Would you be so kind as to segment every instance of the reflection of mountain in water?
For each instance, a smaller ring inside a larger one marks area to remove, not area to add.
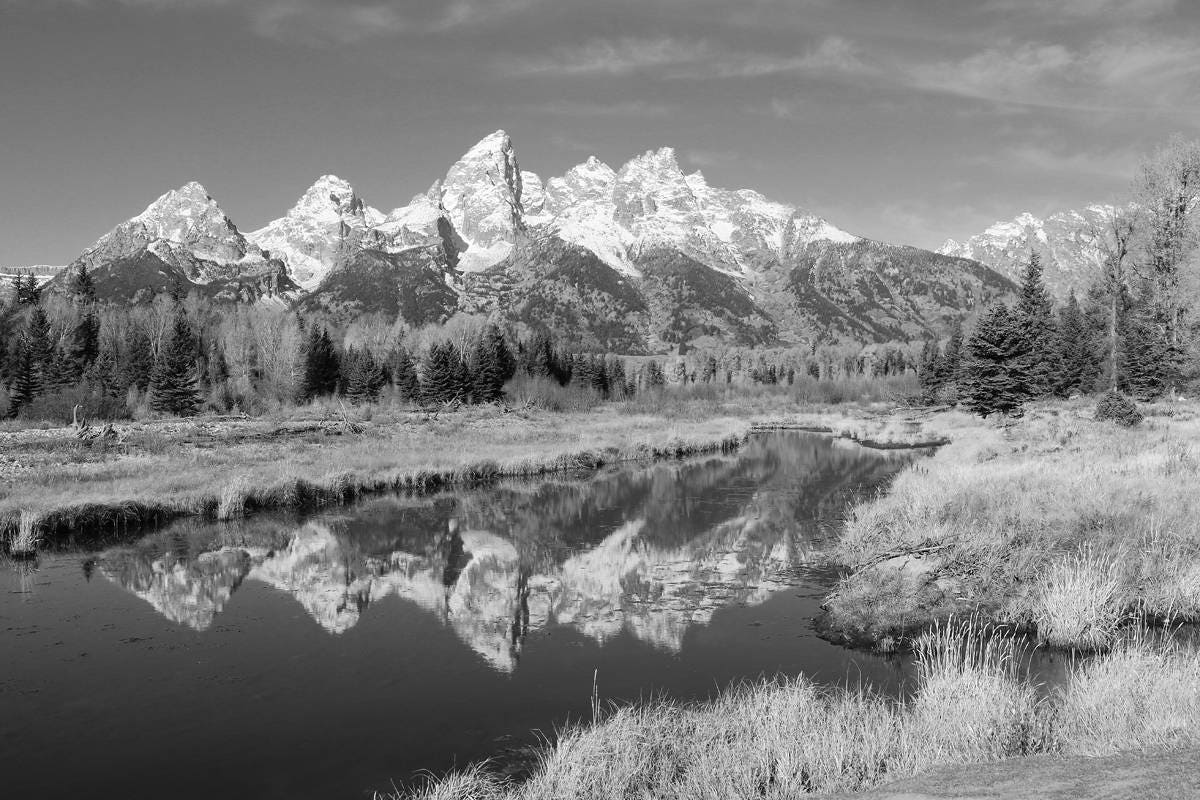
[[[819,523],[841,513],[853,492],[879,484],[900,466],[897,460],[816,437],[791,434],[755,438],[739,455],[613,470],[587,480],[510,485],[430,499],[382,498],[298,525],[269,522],[163,533],[106,553],[100,563],[103,574],[144,599],[167,618],[199,630],[207,629],[243,580],[259,581],[294,597],[325,630],[337,634],[352,628],[371,603],[394,594],[436,615],[496,669],[512,670],[528,631],[567,625],[601,642],[623,631],[658,647],[678,652],[689,626],[708,623],[718,608],[763,602],[807,562],[826,534]]]

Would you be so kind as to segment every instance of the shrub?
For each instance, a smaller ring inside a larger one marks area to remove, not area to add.
[[[130,418],[125,398],[115,398],[86,383],[79,383],[38,397],[20,410],[20,417],[27,420],[66,424],[72,422],[75,407],[79,406],[78,417],[80,421],[114,420]]]
[[[1095,419],[1099,421],[1110,421],[1126,427],[1136,426],[1145,418],[1134,401],[1114,390],[1108,390],[1100,399],[1096,407]]]

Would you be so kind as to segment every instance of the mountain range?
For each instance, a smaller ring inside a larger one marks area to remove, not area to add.
[[[701,173],[684,174],[672,148],[646,152],[616,170],[594,157],[548,180],[520,167],[511,138],[501,130],[477,143],[425,192],[387,213],[368,205],[348,182],[329,174],[318,179],[284,216],[244,234],[200,184],[192,182],[159,198],[140,214],[109,231],[72,263],[90,269],[102,299],[135,302],[175,286],[199,291],[218,300],[300,306],[345,318],[375,312],[400,315],[412,326],[441,321],[457,311],[495,315],[505,322],[548,327],[581,348],[630,353],[664,352],[682,345],[814,345],[820,342],[912,340],[940,335],[976,309],[1013,291],[1012,271],[979,263],[993,254],[980,244],[935,252],[858,237],[803,209],[769,200],[755,191],[712,188]]]
[[[938,250],[940,254],[980,261],[1011,280],[1019,282],[1024,268],[1034,251],[1041,256],[1046,286],[1053,296],[1062,302],[1072,290],[1078,295],[1086,293],[1092,281],[1102,268],[1104,259],[1102,238],[1109,221],[1118,209],[1110,205],[1092,205],[1080,210],[1070,210],[1041,218],[1029,213],[1020,214],[1012,220],[997,222],[984,231],[961,242],[949,238]]]

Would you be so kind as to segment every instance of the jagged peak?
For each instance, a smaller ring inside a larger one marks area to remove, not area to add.
[[[505,152],[513,149],[511,137],[502,129],[486,136],[467,151],[463,158],[469,158],[480,154]]]
[[[162,195],[153,202],[130,222],[142,222],[166,217],[189,216],[196,214],[214,214],[225,218],[224,213],[202,184],[191,180],[177,189],[173,189]]]
[[[676,151],[673,147],[666,146],[655,150],[650,150],[630,160],[621,170],[622,174],[646,171],[660,173],[676,174],[681,178],[683,174],[678,162]]]

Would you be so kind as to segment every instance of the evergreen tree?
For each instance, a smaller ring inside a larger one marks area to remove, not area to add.
[[[386,382],[383,367],[366,348],[361,349],[352,349],[347,355],[346,393],[354,403],[364,403],[376,400]]]
[[[86,265],[81,262],[76,271],[70,278],[69,283],[70,292],[74,295],[76,302],[84,305],[93,303],[97,297],[94,283]]]
[[[665,374],[662,369],[658,364],[656,360],[651,359],[645,366],[645,377],[644,384],[646,388],[654,389],[663,387],[666,382]]]
[[[1029,380],[1029,397],[1043,397],[1051,392],[1058,369],[1055,324],[1052,302],[1043,282],[1043,271],[1039,254],[1033,251],[1022,275],[1021,289],[1015,312],[1015,322],[1019,330],[1028,342],[1024,368]]]
[[[918,371],[918,381],[926,398],[932,398],[942,384],[940,369],[941,352],[939,344],[935,340],[926,339],[923,345],[919,360]],[[885,372],[887,368],[887,360],[892,355],[889,351],[885,357]]]
[[[993,307],[978,323],[967,345],[967,358],[959,388],[960,399],[968,410],[985,417],[993,413],[1012,413],[1018,411],[1024,402],[1030,398],[1030,377],[1028,373],[1030,340],[1020,326],[1020,317],[1009,312],[1008,307],[1001,303]]]
[[[430,348],[422,365],[421,384],[423,401],[427,403],[440,403],[449,402],[457,398],[461,399],[462,381],[462,362],[456,347],[450,342],[434,343]]]
[[[53,349],[50,337],[50,325],[44,310],[39,306],[35,306],[27,317],[26,324],[17,343],[17,348],[10,371],[11,377],[10,413],[14,416],[45,392],[52,377],[49,373],[53,365]]]
[[[515,362],[498,326],[490,325],[476,343],[474,357],[474,371],[471,376],[471,387],[470,392],[475,402],[492,402],[503,398],[503,386],[512,377],[515,367]]]
[[[956,382],[961,368],[964,340],[963,328],[961,321],[956,321],[946,345],[938,361],[936,369],[940,386],[945,386]]]
[[[391,374],[391,379],[398,392],[400,399],[410,402],[421,399],[421,390],[417,375],[416,368],[408,351],[404,346],[398,345],[392,352],[389,358],[389,370]]]
[[[1139,399],[1148,400],[1160,395],[1172,382],[1177,374],[1177,355],[1164,332],[1154,297],[1148,290],[1128,304],[1120,320],[1120,350],[1117,358],[1118,388],[1123,392]]]
[[[614,357],[609,362],[607,370],[611,397],[618,397],[626,395],[628,382],[624,360],[620,358]]]
[[[78,380],[95,360],[99,352],[99,344],[100,324],[95,312],[88,308],[80,315],[78,320],[72,329],[67,344],[67,358],[72,379]]]
[[[1054,382],[1054,393],[1061,397],[1069,397],[1072,393],[1091,391],[1099,374],[1099,363],[1092,335],[1073,290],[1060,311],[1057,327],[1058,343],[1058,368]]]
[[[161,349],[150,378],[151,408],[157,412],[177,416],[191,416],[199,409],[200,399],[197,388],[196,342],[194,333],[183,309],[178,307],[171,330]]]
[[[148,333],[140,326],[133,326],[129,332],[119,354],[119,359],[116,369],[116,379],[120,389],[127,389],[133,385],[140,391],[147,391],[149,384],[150,375],[154,367],[154,359]]]
[[[19,274],[13,278],[14,298],[17,305],[39,305],[41,289],[36,278],[31,274]]]
[[[314,326],[310,329],[303,355],[303,368],[299,396],[300,402],[307,402],[318,397],[332,395],[337,391],[340,376],[340,365],[338,355],[327,329],[323,326]]]

